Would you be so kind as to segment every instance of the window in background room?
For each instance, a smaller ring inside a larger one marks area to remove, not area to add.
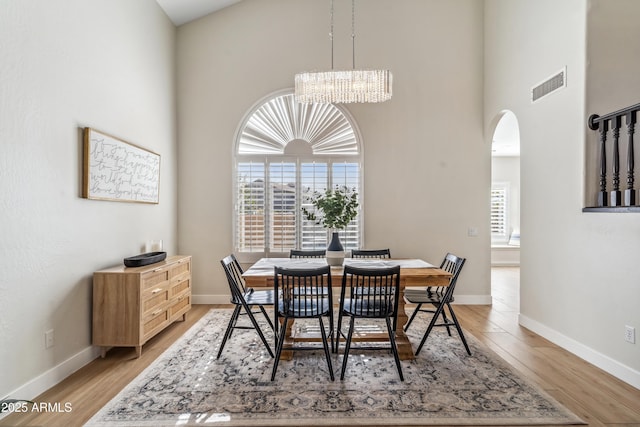
[[[340,107],[330,104],[297,104],[292,93],[270,97],[250,112],[236,139],[234,206],[234,248],[238,254],[252,254],[256,257],[287,254],[290,249],[324,249],[328,244],[327,229],[303,218],[301,206],[310,207],[310,196],[315,192],[322,192],[326,189],[343,185],[356,190],[361,197],[361,152],[357,135],[351,120]],[[339,234],[346,250],[361,246],[361,214]]]
[[[493,243],[507,243],[509,239],[508,216],[508,183],[493,183],[491,191],[491,235]]]

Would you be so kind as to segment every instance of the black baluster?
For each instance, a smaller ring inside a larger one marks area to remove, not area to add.
[[[625,206],[634,206],[636,203],[636,192],[634,189],[634,136],[636,117],[636,111],[632,111],[626,115],[627,128],[628,134],[628,143],[627,166],[627,184],[628,188],[625,192]]]
[[[608,127],[608,122],[605,120],[600,123],[600,140],[601,144],[600,173],[600,177],[599,182],[600,190],[598,196],[598,206],[608,206],[608,200],[606,188],[606,142]]]
[[[613,141],[612,166],[612,189],[610,192],[610,206],[619,206],[622,204],[620,188],[619,159],[619,137],[621,122],[621,116],[617,116],[611,119]]]

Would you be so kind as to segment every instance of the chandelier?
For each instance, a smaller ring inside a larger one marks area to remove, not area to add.
[[[331,71],[311,72],[304,72],[295,75],[295,88],[294,92],[296,101],[300,103],[373,103],[388,101],[392,94],[392,73],[388,70],[355,70],[355,0],[352,0],[352,70],[334,70],[333,51],[333,28],[334,0],[331,0],[330,25],[331,55]]]

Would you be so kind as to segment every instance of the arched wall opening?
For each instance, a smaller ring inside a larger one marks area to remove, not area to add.
[[[491,294],[493,300],[506,305],[518,313],[520,309],[520,156],[520,135],[518,121],[514,113],[508,110],[503,110],[495,116],[491,123],[491,201]]]
[[[492,152],[491,181],[491,266],[519,266],[520,258],[520,135],[518,121],[514,113],[508,110],[502,110],[493,120],[493,127],[491,148]]]

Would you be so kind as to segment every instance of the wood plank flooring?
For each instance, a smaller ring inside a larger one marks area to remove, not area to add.
[[[464,328],[502,357],[517,370],[537,384],[592,426],[629,427],[640,427],[640,391],[573,355],[517,324],[519,289],[519,268],[503,267],[492,269],[493,306],[456,306],[456,312]],[[97,359],[35,399],[38,402],[60,403],[63,409],[66,402],[71,404],[71,412],[14,414],[0,420],[0,426],[81,426],[210,309],[222,306],[196,305],[189,313],[186,321],[176,323],[146,344],[139,359],[135,359],[135,350],[120,348],[110,350],[105,359]]]

